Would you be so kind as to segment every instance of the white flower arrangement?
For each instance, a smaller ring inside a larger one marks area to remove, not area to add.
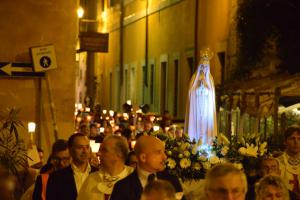
[[[244,163],[244,168],[251,167],[252,167],[250,163],[248,162],[253,162],[255,161],[250,161],[251,159],[255,159],[267,153],[267,142],[263,141],[260,140],[260,137],[255,134],[251,134],[250,136],[246,137],[242,137],[238,139],[233,137],[232,136],[229,140],[224,134],[219,134],[215,139],[213,143],[213,147],[212,150],[218,157],[227,159],[228,160],[233,163]]]
[[[159,134],[154,135],[164,141],[166,145],[166,153],[167,157],[166,166],[167,170],[172,174],[180,177],[183,181],[204,178],[205,172],[215,165],[221,163],[228,162],[232,162],[237,168],[242,169],[243,167],[243,163],[248,162],[251,158],[255,159],[260,156],[263,156],[267,151],[267,142],[262,142],[256,137],[243,137],[238,140],[235,138],[228,139],[225,135],[219,134],[213,141],[213,146],[206,146],[202,145],[202,141],[200,139],[196,144],[190,141],[187,135],[180,139],[178,139]]]

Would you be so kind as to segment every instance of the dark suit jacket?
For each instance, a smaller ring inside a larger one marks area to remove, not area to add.
[[[41,175],[38,175],[35,182],[35,185],[32,197],[32,200],[42,200],[42,195],[41,197],[42,191],[42,180]]]
[[[47,185],[46,198],[48,200],[76,200],[77,196],[77,192],[75,180],[73,175],[73,171],[71,167],[71,166],[65,168],[52,173],[49,178]],[[96,171],[96,169],[92,167],[90,172],[92,172]]]
[[[138,175],[137,170],[134,171],[134,172],[125,178],[117,182],[114,186],[114,187],[110,200],[140,200],[143,189],[140,181]],[[181,192],[183,191],[180,183],[177,177],[170,175],[165,171],[163,172],[158,172],[157,174],[157,178],[169,181],[173,186],[175,188],[176,192]]]

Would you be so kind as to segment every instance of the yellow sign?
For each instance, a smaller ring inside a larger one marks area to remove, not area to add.
[[[46,45],[48,46],[32,47],[31,49],[32,59],[33,57],[34,71],[37,72],[41,72],[50,70],[58,68],[57,67],[54,45]]]

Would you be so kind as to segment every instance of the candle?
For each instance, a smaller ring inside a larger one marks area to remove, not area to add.
[[[155,116],[150,116],[150,120],[152,123],[155,119]]]
[[[129,105],[131,105],[131,100],[127,100],[126,103]]]
[[[103,110],[103,114],[106,114],[107,112],[107,110]]]
[[[161,128],[159,126],[155,125],[153,128],[154,131],[157,131]]]
[[[29,122],[28,125],[28,131],[31,132],[35,132],[36,124],[33,122]]]
[[[82,109],[82,104],[77,104],[77,109],[80,110]]]
[[[77,119],[77,122],[80,122],[81,121],[81,117],[77,117],[76,121]]]
[[[91,109],[88,107],[86,107],[85,110],[86,112],[90,112]]]
[[[142,113],[142,111],[143,110],[139,109],[135,112],[138,113]]]
[[[110,109],[109,114],[112,118],[114,116],[114,112],[115,111],[111,110]]]
[[[33,140],[33,133],[34,133],[36,128],[36,124],[33,122],[29,122],[28,125],[28,131],[30,134],[30,138],[32,142]]]
[[[91,150],[93,153],[97,153],[98,152],[100,147],[100,143],[95,143],[95,140],[90,140],[90,144]]]
[[[119,126],[114,126],[114,130],[117,131],[115,130],[119,130]]]
[[[131,148],[133,149],[134,148],[136,144],[136,140],[132,140],[131,143]]]
[[[89,115],[87,117],[87,121],[91,121],[92,117],[93,116]]]
[[[127,113],[123,113],[123,116],[124,120],[128,120],[129,119],[129,115]]]

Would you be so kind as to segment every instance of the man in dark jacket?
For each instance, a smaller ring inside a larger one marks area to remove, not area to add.
[[[68,142],[68,146],[70,154],[72,158],[71,165],[63,169],[57,171],[51,174],[48,181],[46,195],[46,200],[76,200],[79,191],[85,179],[86,179],[90,172],[95,170],[89,165],[90,153],[90,149],[89,140],[87,136],[81,133],[77,133],[70,136]]]
[[[183,196],[183,191],[180,183],[177,177],[171,175],[165,171],[165,161],[167,157],[165,154],[165,150],[164,143],[157,138],[152,136],[144,135],[138,139],[134,149],[138,159],[138,163],[137,168],[134,172],[122,180],[121,180],[115,184],[110,200],[140,200],[143,189],[149,181],[152,181],[158,179],[162,179],[168,181],[172,184],[176,191],[178,196]]]

